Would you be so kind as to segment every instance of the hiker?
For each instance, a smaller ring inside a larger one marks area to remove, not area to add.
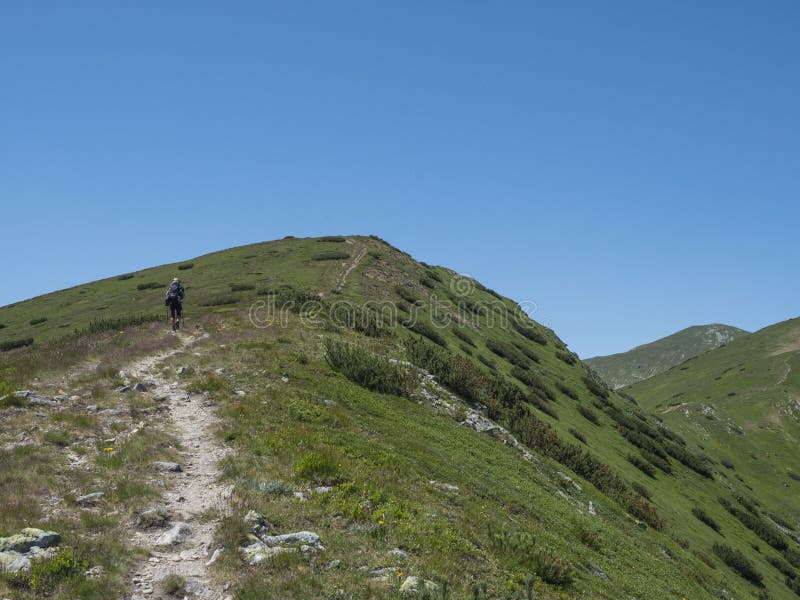
[[[165,300],[165,305],[169,307],[170,311],[170,315],[172,322],[172,330],[175,331],[179,329],[182,316],[182,304],[184,297],[184,289],[179,279],[175,277],[167,290]]]

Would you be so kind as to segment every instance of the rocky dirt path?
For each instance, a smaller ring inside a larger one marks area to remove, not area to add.
[[[360,248],[358,253],[350,265],[340,274],[336,290],[338,291],[342,291],[347,281],[349,275],[360,263],[366,254],[367,250],[366,244]]]
[[[180,464],[158,463],[166,491],[159,506],[150,511],[154,522],[163,519],[165,527],[136,533],[131,543],[149,551],[149,557],[135,569],[132,579],[134,592],[130,600],[147,600],[163,598],[222,600],[228,597],[224,590],[217,588],[209,575],[209,568],[219,553],[213,545],[214,532],[231,492],[230,486],[218,484],[220,472],[217,464],[228,452],[214,437],[213,429],[216,419],[213,401],[203,394],[189,394],[178,382],[170,380],[160,372],[162,362],[203,338],[185,337],[181,333],[183,345],[177,350],[144,358],[128,366],[126,372],[132,379],[149,382],[149,393],[164,401],[168,408],[163,427],[175,435],[182,447]],[[168,596],[160,583],[170,576],[183,584],[183,588]]]

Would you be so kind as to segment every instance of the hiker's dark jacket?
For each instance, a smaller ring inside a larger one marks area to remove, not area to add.
[[[175,303],[182,303],[184,298],[184,289],[182,285],[178,282],[172,282],[167,291],[165,302],[166,304]]]

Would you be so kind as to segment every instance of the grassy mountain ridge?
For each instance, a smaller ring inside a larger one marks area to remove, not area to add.
[[[232,447],[222,472],[235,489],[229,512],[219,519],[218,538],[225,550],[214,572],[231,584],[237,598],[284,597],[395,598],[402,576],[416,574],[447,587],[452,598],[586,597],[705,598],[793,598],[783,573],[767,561],[783,555],[767,546],[753,551],[754,534],[716,500],[751,492],[697,442],[680,437],[638,407],[634,399],[605,388],[552,331],[526,318],[513,301],[447,269],[424,264],[379,239],[354,236],[282,240],[238,248],[170,265],[80,286],[0,309],[2,341],[33,335],[34,345],[0,353],[0,389],[62,390],[67,401],[38,415],[12,399],[3,401],[0,459],[9,467],[0,494],[0,506],[25,506],[25,511],[0,510],[0,536],[31,524],[62,528],[71,547],[96,551],[102,540],[106,580],[58,579],[50,595],[66,598],[80,585],[82,598],[100,598],[103,581],[124,590],[131,562],[119,528],[158,499],[159,492],[147,483],[142,460],[108,460],[101,445],[111,432],[146,422],[135,436],[137,456],[170,458],[169,427],[158,420],[158,399],[122,399],[115,390],[126,359],[176,344],[158,321],[124,325],[131,316],[160,312],[164,287],[176,272],[186,281],[188,326],[209,335],[165,363],[163,371],[214,399],[221,421],[218,441]],[[243,543],[242,516],[252,509],[262,512],[280,530],[314,529],[324,541],[324,555],[248,566],[236,549]],[[69,497],[93,483],[108,489],[106,510],[90,520]],[[737,563],[720,544],[752,562],[760,578],[755,583],[737,574]],[[111,423],[87,415],[87,403],[117,411]],[[35,598],[35,590],[6,581],[7,597]],[[99,315],[112,325],[77,335]],[[372,570],[393,567],[389,580],[370,578]],[[722,535],[703,523],[697,513],[716,523]],[[325,494],[312,493],[319,484],[332,488]],[[46,488],[50,504],[37,501]],[[73,468],[64,455],[79,457]],[[162,435],[158,445],[147,431]],[[522,453],[509,436],[526,447]]]
[[[725,344],[748,332],[735,327],[719,324],[713,324],[690,327],[650,343],[642,345],[625,352],[611,355],[588,358],[584,361],[592,368],[614,389],[619,389],[649,378],[685,361]]]

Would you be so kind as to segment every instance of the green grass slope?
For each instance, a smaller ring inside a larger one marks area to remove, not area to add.
[[[222,467],[235,492],[216,534],[225,551],[214,567],[217,578],[231,583],[234,598],[397,598],[403,577],[414,574],[439,583],[436,598],[792,598],[800,553],[793,531],[781,532],[766,513],[774,508],[793,529],[792,498],[779,505],[735,477],[721,459],[743,462],[744,456],[708,444],[679,423],[685,439],[640,408],[633,399],[601,385],[555,333],[523,316],[514,302],[446,268],[423,264],[378,238],[287,239],[229,250],[186,261],[190,268],[167,265],[66,290],[0,309],[2,341],[34,337],[32,345],[0,353],[0,397],[17,388],[60,389],[68,399],[61,409],[30,410],[7,396],[0,401],[0,460],[5,466],[0,493],[0,537],[29,525],[60,529],[74,552],[102,558],[106,576],[84,581],[80,571],[47,567],[51,577],[45,593],[29,581],[0,578],[0,594],[9,597],[108,598],[108,589],[126,589],[126,524],[159,494],[145,479],[146,460],[171,457],[168,432],[158,436],[158,406],[135,398],[110,428],[121,431],[135,423],[137,433],[107,458],[103,423],[84,412],[88,402],[113,409],[119,370],[127,359],[175,344],[164,324],[135,318],[160,312],[164,287],[138,290],[140,283],[166,284],[176,272],[185,276],[189,328],[209,335],[191,352],[178,353],[163,369],[213,397],[222,420],[218,439],[234,449]],[[241,517],[251,509],[262,511],[279,530],[314,530],[326,548],[320,556],[298,554],[250,567],[236,549],[247,541]],[[108,490],[105,513],[96,515],[74,509],[75,489],[86,489],[90,480]],[[720,496],[738,511],[744,501],[783,543],[770,546],[742,518],[719,503]],[[369,577],[380,568],[389,568],[383,580]],[[331,487],[328,493],[312,493],[319,484]],[[487,418],[504,429],[487,427]]]
[[[619,389],[657,375],[685,361],[726,344],[748,332],[728,325],[712,324],[690,327],[653,342],[639,346],[623,353],[589,358],[585,362],[600,375],[603,380],[614,389]]]
[[[662,417],[664,421],[687,437],[702,443],[706,451],[724,460],[728,479],[745,484],[749,493],[759,498],[777,518],[784,518],[798,526],[798,485],[797,446],[800,433],[800,320],[795,319],[768,327],[673,368],[667,372],[629,388],[641,403]]]

